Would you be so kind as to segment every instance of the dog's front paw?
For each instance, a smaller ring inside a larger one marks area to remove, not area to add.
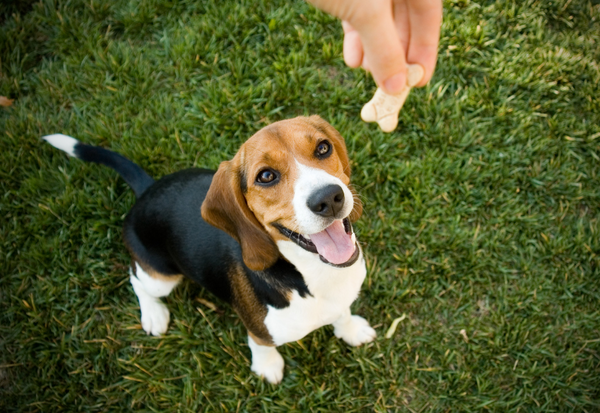
[[[349,318],[349,320],[342,324],[334,324],[334,333],[336,337],[341,338],[347,343],[352,346],[356,346],[373,341],[376,337],[376,332],[369,324],[367,320],[359,316],[354,315]]]
[[[170,319],[170,314],[168,309],[165,304],[158,299],[148,299],[146,300],[140,300],[141,317],[142,327],[145,332],[155,336],[159,336],[167,332]]]
[[[282,357],[276,349],[272,347],[272,350],[266,354],[261,354],[258,358],[253,354],[251,369],[254,373],[265,378],[269,383],[274,384],[280,383],[283,377],[284,365],[284,361]]]

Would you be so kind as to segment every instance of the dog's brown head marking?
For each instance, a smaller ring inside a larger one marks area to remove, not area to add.
[[[262,129],[244,143],[231,161],[221,162],[202,207],[202,215],[205,221],[225,231],[240,242],[245,263],[250,269],[261,270],[272,266],[280,256],[275,241],[285,239],[273,224],[279,224],[296,231],[299,227],[293,205],[294,185],[299,174],[298,165],[319,169],[339,179],[345,186],[349,185],[351,172],[346,148],[343,138],[332,126],[318,116],[300,117],[274,123]],[[354,221],[360,217],[362,206],[355,200],[350,219]]]

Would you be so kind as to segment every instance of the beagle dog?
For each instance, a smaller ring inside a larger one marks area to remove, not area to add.
[[[351,225],[362,214],[362,208],[350,186],[350,167],[344,139],[331,125],[317,116],[280,121],[263,128],[243,144],[232,160],[221,163],[217,171],[196,168],[181,170],[155,181],[138,166],[115,152],[81,143],[72,137],[58,134],[43,137],[48,143],[82,160],[106,165],[116,170],[133,189],[138,199],[124,221],[123,238],[132,258],[130,280],[140,304],[142,328],[149,334],[160,335],[167,332],[170,312],[160,298],[166,296],[186,277],[198,283],[232,306],[248,330],[248,342],[252,355],[251,370],[271,383],[279,383],[283,378],[284,361],[275,346],[299,340],[314,330],[329,324],[333,325],[335,335],[354,347],[372,341],[377,334],[364,318],[351,314],[350,306],[357,297],[366,274],[365,262]]]

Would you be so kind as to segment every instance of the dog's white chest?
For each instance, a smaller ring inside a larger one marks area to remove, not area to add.
[[[358,296],[362,284],[366,275],[366,269],[362,253],[355,265],[345,268],[336,268],[321,262],[317,256],[298,247],[293,243],[285,241],[279,241],[278,246],[280,250],[287,259],[292,262],[303,276],[311,294],[303,298],[294,289],[288,308],[278,309],[269,306],[267,315],[264,322],[272,337],[275,344],[279,345],[298,340],[316,329],[334,322],[347,311],[349,307]]]

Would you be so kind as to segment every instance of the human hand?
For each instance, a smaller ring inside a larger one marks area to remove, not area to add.
[[[436,64],[442,14],[442,0],[307,0],[313,5],[341,19],[345,35],[343,48],[344,60],[349,67],[362,67],[371,72],[377,84],[388,94],[395,95],[401,92],[406,87],[407,63],[418,63],[424,68],[425,73],[422,79],[416,86],[424,86],[432,77]]]

